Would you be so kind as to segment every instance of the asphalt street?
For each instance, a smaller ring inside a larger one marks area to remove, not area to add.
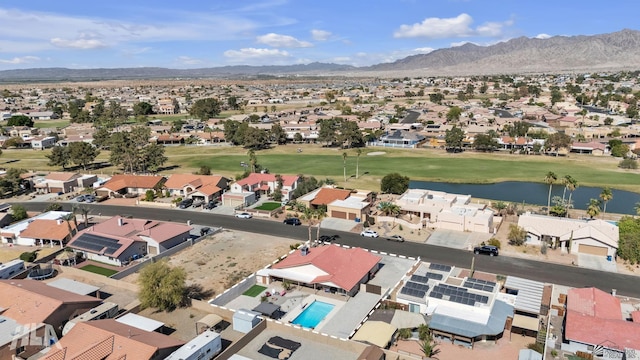
[[[617,288],[618,295],[640,298],[640,277],[616,273],[604,272],[583,268],[505,256],[491,257],[483,255],[475,255],[475,270],[504,275],[516,276],[539,281],[575,287],[596,287],[607,292]],[[256,241],[259,241],[259,234],[286,237],[302,242],[308,240],[308,226],[295,226],[285,225],[280,221],[256,219],[240,219],[230,216],[209,213],[205,211],[197,211],[126,206],[118,206],[94,204],[84,204],[92,209],[90,215],[112,216],[117,215],[159,220],[198,224],[256,233]],[[371,249],[392,254],[419,257],[424,261],[450,265],[466,268],[470,268],[474,254],[467,251],[412,242],[399,243],[378,238],[364,238],[358,234],[327,229],[321,229],[321,234],[331,235],[336,234],[340,236],[337,242],[346,245]],[[42,202],[26,202],[20,204],[30,211],[41,211],[50,203]],[[64,210],[70,211],[72,203],[63,203]],[[315,239],[316,229],[312,229],[312,238]]]

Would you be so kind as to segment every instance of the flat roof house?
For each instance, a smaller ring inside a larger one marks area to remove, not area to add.
[[[500,287],[494,282],[461,276],[453,271],[457,269],[447,265],[422,263],[414,273],[403,280],[396,294],[396,302],[407,305],[410,312],[431,315],[429,326],[435,336],[449,340],[453,343],[471,348],[476,341],[494,341],[502,337],[508,318],[513,318],[514,310],[512,305],[500,293]]]
[[[358,291],[361,284],[367,283],[372,276],[377,272],[381,257],[370,253],[360,248],[352,248],[348,249],[335,245],[308,248],[304,247],[290,254],[286,258],[269,268],[258,271],[257,278],[259,283],[267,284],[275,280],[286,280],[316,289],[323,289],[327,292],[337,293],[353,297]]]
[[[92,174],[84,175],[79,173],[69,172],[51,172],[45,176],[42,180],[37,182],[35,185],[37,191],[45,193],[66,193],[74,191],[80,188],[86,188],[91,187],[93,183],[97,181],[97,176]]]

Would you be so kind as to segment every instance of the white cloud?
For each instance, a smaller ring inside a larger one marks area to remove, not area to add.
[[[401,25],[399,29],[394,33],[394,37],[399,38],[411,38],[415,37],[438,38],[461,37],[470,35],[471,31],[470,26],[473,21],[472,17],[465,13],[463,13],[453,18],[427,18],[420,23],[416,23],[412,25]]]
[[[32,63],[36,62],[40,60],[40,58],[35,56],[25,56],[21,57],[15,57],[11,59],[0,59],[0,63],[7,64],[25,64]]]
[[[188,56],[179,56],[177,59],[178,62],[184,65],[199,65],[204,63],[204,61],[200,59],[193,58]]]
[[[253,48],[243,48],[239,50],[227,50],[222,54],[231,61],[238,63],[246,62],[251,63],[273,61],[279,61],[290,58],[290,54],[286,51],[277,49]]]
[[[324,41],[328,40],[332,33],[328,31],[316,29],[312,29],[311,32],[312,38],[317,41]]]
[[[93,39],[81,38],[73,40],[64,39],[60,38],[52,38],[50,41],[53,46],[65,48],[84,49],[82,50],[90,49],[94,49],[107,47],[107,44],[98,39]]]
[[[427,47],[423,47],[421,48],[417,48],[413,50],[413,51],[417,53],[424,54],[429,53],[435,50],[434,48]]]
[[[39,12],[0,8],[0,33],[3,38],[0,42],[8,44],[14,43],[18,46],[4,46],[0,43],[0,52],[27,52],[49,50],[54,46],[59,47],[82,49],[92,49],[129,43],[177,41],[204,40],[211,41],[247,38],[249,33],[257,28],[258,24],[253,21],[233,14],[199,13],[180,11],[172,11],[170,19],[160,16],[148,17],[146,21],[128,22],[116,18],[98,17],[83,17],[47,12]]]
[[[551,37],[552,36],[544,33],[542,33],[535,36],[536,39],[547,39]]]
[[[263,35],[257,37],[257,42],[263,44],[274,47],[294,48],[309,47],[314,46],[310,43],[305,41],[301,41],[291,36],[272,33],[267,34]]]
[[[513,20],[501,22],[487,22],[472,29],[473,18],[465,12],[455,17],[449,18],[427,18],[420,23],[416,23],[411,25],[401,25],[399,29],[394,32],[394,37],[399,38],[410,38],[421,37],[433,39],[476,36],[491,37],[498,37],[502,36],[504,28],[513,25]]]

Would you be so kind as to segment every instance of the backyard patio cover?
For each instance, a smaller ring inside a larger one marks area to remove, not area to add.
[[[253,309],[253,311],[258,312],[264,315],[272,318],[274,313],[280,310],[280,306],[269,302],[261,302],[258,306]]]

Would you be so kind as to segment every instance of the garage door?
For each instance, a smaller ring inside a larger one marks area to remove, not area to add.
[[[54,193],[63,192],[63,189],[59,187],[50,187],[49,190],[50,193]]]
[[[340,211],[332,211],[331,213],[331,217],[336,218],[342,219],[346,219],[347,217],[347,216],[346,212]]]
[[[349,213],[349,220],[355,220],[356,216],[356,214],[354,213]]]
[[[151,255],[157,255],[158,253],[158,248],[154,246],[148,246],[148,253]]]
[[[240,199],[226,198],[223,201],[223,205],[233,207],[243,206],[244,205],[243,200]]]
[[[578,249],[579,253],[596,255],[603,256],[607,256],[607,249],[606,247],[602,247],[590,245],[580,244]]]

